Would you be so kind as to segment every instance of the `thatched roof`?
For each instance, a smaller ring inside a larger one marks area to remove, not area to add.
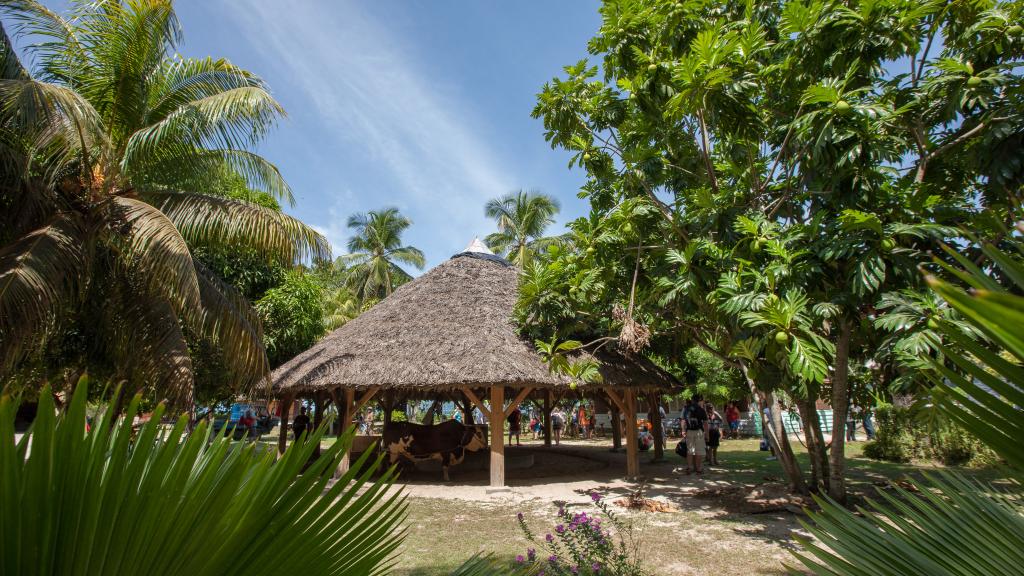
[[[398,289],[363,314],[334,331],[312,347],[272,372],[276,390],[300,392],[338,388],[370,388],[399,389],[411,393],[503,385],[508,387],[567,388],[568,380],[551,374],[532,344],[521,337],[511,317],[517,297],[518,271],[502,258],[477,250],[460,253]],[[607,350],[598,356],[604,365],[605,386],[672,387],[679,383],[645,359],[634,361]]]
[[[276,369],[272,374],[276,388],[297,390],[380,386],[386,388],[447,389],[465,386],[486,386],[495,385],[551,387],[566,385],[563,380],[551,375],[533,347],[521,338],[511,318],[517,295],[517,270],[498,257],[480,252],[463,252],[403,286],[361,315],[332,332],[310,349]]]

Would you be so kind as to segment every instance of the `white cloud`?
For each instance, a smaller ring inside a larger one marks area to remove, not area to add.
[[[426,77],[415,65],[414,49],[362,12],[352,3],[326,4],[330,9],[316,9],[307,2],[259,1],[247,3],[247,10],[230,11],[241,18],[240,25],[269,64],[282,71],[317,112],[324,126],[317,135],[332,141],[319,143],[325,153],[366,159],[366,172],[382,180],[380,189],[396,190],[395,195],[382,195],[379,190],[357,190],[352,193],[360,210],[395,205],[416,222],[407,239],[422,246],[433,264],[462,248],[473,236],[485,234],[492,227],[483,216],[483,202],[514,188],[516,180],[505,174],[485,141],[472,129],[473,106],[453,96],[440,79]],[[343,221],[353,209],[335,203],[322,218],[306,218],[326,234],[336,249],[342,248],[348,234]],[[325,202],[324,198],[308,199],[313,202]]]

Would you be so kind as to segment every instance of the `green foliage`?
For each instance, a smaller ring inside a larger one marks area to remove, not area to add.
[[[559,204],[556,199],[544,194],[520,190],[518,193],[511,193],[499,198],[489,200],[484,208],[486,216],[496,221],[498,231],[487,236],[485,241],[489,248],[522,268],[528,264],[535,251],[542,250],[557,239],[543,237],[546,228],[552,224],[559,210]]]
[[[944,242],[960,244],[968,263],[982,256],[981,243],[960,241],[959,225],[999,248],[1008,248],[1007,228],[1020,204],[1024,159],[1020,61],[1024,44],[1006,28],[1022,16],[1019,2],[796,1],[727,3],[609,0],[601,5],[601,28],[587,47],[596,62],[578,61],[542,87],[534,111],[551,146],[571,153],[570,166],[584,170],[587,180],[579,194],[590,201],[591,214],[572,223],[574,249],[549,252],[542,264],[525,272],[519,315],[533,338],[571,338],[588,341],[623,331],[612,312],[619,306],[651,333],[648,354],[673,359],[691,345],[700,343],[753,378],[754,392],[765,397],[777,391],[810,403],[829,387],[841,412],[852,376],[848,367],[876,360],[881,382],[918,390],[925,385],[914,350],[929,346],[917,321],[885,320],[886,313],[914,313],[891,298],[928,308],[912,296],[926,292],[919,270],[937,253],[944,264],[958,263],[956,256],[939,250]],[[793,486],[799,471],[784,449],[779,458]],[[830,443],[831,456],[841,470],[843,440]]]
[[[948,269],[956,278],[974,289],[968,293],[961,286],[933,278],[929,282],[938,295],[985,339],[981,342],[964,335],[953,322],[939,321],[936,327],[941,334],[967,351],[961,351],[940,343],[941,356],[928,360],[935,371],[933,401],[937,409],[958,426],[971,431],[1008,464],[1013,484],[1004,489],[969,481],[953,473],[927,477],[923,482],[913,482],[915,494],[899,488],[894,495],[880,490],[881,499],[856,515],[826,499],[818,499],[822,511],[811,513],[805,526],[817,541],[803,541],[805,551],[796,555],[815,574],[862,574],[867,570],[877,574],[988,574],[1018,571],[1024,558],[1024,509],[1020,483],[1024,466],[1019,435],[1024,417],[1024,373],[1019,366],[1024,357],[1018,329],[1024,307],[1024,270],[1022,242],[1015,236],[1013,254],[984,247],[994,266],[1013,285],[1013,291],[1000,287],[991,276],[969,262],[969,270]],[[940,430],[930,442],[942,445],[945,459],[962,459],[971,448],[963,435]],[[895,436],[884,445],[903,449],[908,442]],[[955,545],[950,546],[950,536],[955,534]]]
[[[718,406],[730,400],[743,397],[749,393],[739,373],[733,368],[727,365],[719,358],[699,346],[693,346],[685,351],[678,376],[691,385],[682,393],[686,397],[691,397],[696,394]]]
[[[224,575],[244,570],[247,574],[279,574],[290,570],[313,574],[384,574],[402,537],[398,526],[406,514],[402,495],[389,489],[395,473],[389,469],[376,482],[369,480],[381,463],[363,458],[333,484],[329,483],[342,454],[352,442],[352,430],[311,461],[324,429],[316,431],[309,442],[293,444],[280,459],[255,444],[232,442],[230,437],[211,437],[204,421],[190,434],[184,416],[171,426],[162,425],[163,405],[156,408],[151,419],[134,432],[131,421],[138,414],[139,398],[132,400],[123,418],[113,421],[109,408],[86,429],[86,389],[80,385],[66,410],[57,415],[48,389],[41,395],[37,418],[28,433],[16,442],[13,428],[17,402],[7,395],[0,399],[0,466],[4,474],[0,497],[0,572],[11,574],[189,574]]]
[[[944,420],[934,422],[921,419],[919,412],[911,407],[884,406],[875,409],[876,433],[875,439],[864,446],[864,454],[871,458],[896,462],[909,462],[913,460],[936,460],[946,465],[981,464],[992,463],[995,458],[988,448],[961,426]]]
[[[264,337],[271,364],[276,366],[312,346],[325,332],[323,303],[324,299],[324,290],[320,283],[311,275],[300,269],[296,269],[288,272],[280,285],[270,289],[254,304],[264,324]]]
[[[194,59],[178,56],[181,31],[171,1],[72,3],[66,15],[51,10],[32,0],[0,4],[0,155],[3,159],[0,203],[0,376],[46,364],[46,371],[87,369],[185,403],[192,396],[194,373],[189,347],[200,337],[224,352],[220,361],[236,387],[246,388],[266,380],[269,367],[258,319],[245,297],[192,255],[199,250],[216,261],[222,248],[285,267],[305,258],[320,259],[330,254],[325,238],[279,210],[278,200],[293,202],[291,191],[276,166],[252,151],[283,111],[261,78],[222,59]],[[23,38],[30,70],[14,51],[8,30]],[[65,337],[69,332],[84,336],[75,344]]]
[[[591,515],[586,512],[572,513],[563,507],[559,509],[554,528],[541,540],[530,530],[522,513],[517,516],[519,527],[529,541],[540,549],[529,548],[524,555],[516,556],[517,565],[534,572],[562,576],[596,576],[602,574],[621,576],[642,576],[648,573],[643,569],[639,548],[639,542],[635,537],[632,524],[623,520],[615,514],[598,493],[594,492],[590,497],[600,513]]]
[[[404,263],[422,269],[425,264],[423,253],[416,247],[401,245],[401,235],[413,222],[401,215],[395,207],[371,212],[365,214],[355,214],[348,219],[348,226],[356,233],[349,239],[348,246],[350,253],[340,258],[348,268],[349,285],[363,303],[384,298],[400,285],[410,280],[411,276],[396,263]]]

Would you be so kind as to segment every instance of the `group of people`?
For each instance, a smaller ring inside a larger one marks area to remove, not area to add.
[[[724,419],[711,402],[705,402],[699,395],[686,400],[680,420],[680,426],[683,431],[684,438],[677,446],[676,451],[687,458],[686,474],[703,474],[705,459],[709,465],[719,466],[718,451],[723,434],[723,427],[728,426],[729,433],[738,438],[739,411],[735,404],[731,403],[727,406]]]

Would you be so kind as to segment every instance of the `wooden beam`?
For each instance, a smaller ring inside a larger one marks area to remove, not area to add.
[[[525,398],[534,389],[530,387],[526,387],[520,391],[520,392],[510,404],[503,411],[504,418],[508,418],[516,407],[518,407]]]
[[[380,386],[368,388],[355,404],[352,412],[353,416],[359,413],[367,403],[373,399],[380,389]]]
[[[461,389],[467,397],[481,412],[489,423],[491,419],[490,411],[473,392],[470,388],[466,387]],[[471,422],[466,424],[472,424]]]
[[[624,394],[626,435],[627,473],[627,479],[636,479],[639,474],[639,461],[638,438],[636,406],[636,401],[635,392],[631,389],[625,389]]]
[[[504,436],[504,419],[488,417],[491,434],[490,484],[491,488],[502,488],[505,484]],[[503,413],[502,407],[504,403],[504,387],[500,385],[491,386],[490,394],[491,406],[491,415],[499,415]]]
[[[613,403],[618,409],[621,413],[626,413],[626,407],[623,398],[617,395],[615,391],[609,388],[604,389],[606,394]]]

